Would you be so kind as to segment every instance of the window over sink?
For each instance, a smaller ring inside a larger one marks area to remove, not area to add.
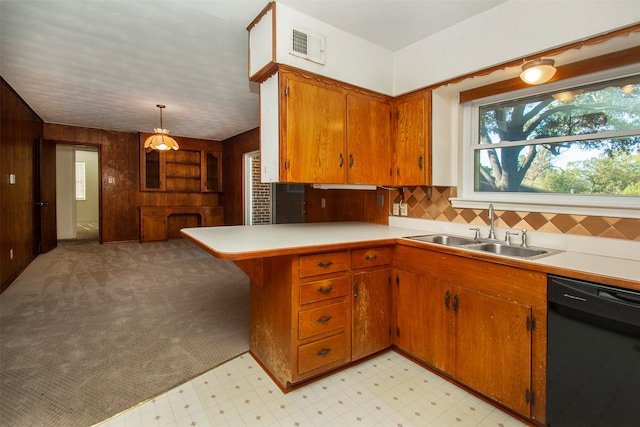
[[[461,198],[454,203],[462,208],[473,204],[493,202],[533,211],[549,211],[549,206],[554,205],[554,212],[614,215],[639,218],[640,198],[640,63],[632,66],[565,80],[473,101],[464,105],[464,120],[465,138],[463,146]]]

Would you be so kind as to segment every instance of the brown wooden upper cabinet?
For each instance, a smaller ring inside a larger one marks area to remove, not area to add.
[[[176,151],[161,151],[145,149],[141,141],[140,150],[140,179],[141,191],[157,191],[195,193],[206,192],[222,192],[222,179],[221,156],[220,152],[211,152],[206,150],[182,148]]]
[[[391,121],[391,103],[389,98],[357,92],[347,94],[347,136],[348,158],[348,182],[352,184],[372,184],[383,185],[392,183],[392,168]]]
[[[261,132],[262,180],[266,182],[291,182],[329,184],[362,184],[389,185],[393,183],[391,127],[392,123],[391,98],[386,96],[356,88],[322,77],[281,65],[277,72],[261,84]]]
[[[431,116],[431,91],[423,90],[418,92],[396,98],[394,102],[395,115],[394,138],[395,148],[394,171],[394,185],[431,185],[431,132],[430,128]]]
[[[292,73],[282,73],[280,80],[283,97],[281,104],[281,117],[285,118],[282,124],[281,145],[283,152],[281,171],[281,180],[288,182],[323,183],[342,183],[346,182],[345,112],[346,98],[341,88],[318,78]]]

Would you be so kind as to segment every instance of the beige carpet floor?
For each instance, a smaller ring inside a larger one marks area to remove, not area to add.
[[[176,239],[158,243],[117,243],[101,245],[95,242],[60,242],[56,249],[37,258],[0,297],[0,426],[90,426],[188,380],[248,350],[249,344],[249,279],[231,262],[216,259],[186,240]]]

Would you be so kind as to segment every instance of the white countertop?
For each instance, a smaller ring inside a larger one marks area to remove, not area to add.
[[[280,251],[291,249],[327,245],[348,244],[352,243],[392,239],[425,233],[419,230],[358,222],[338,222],[336,223],[278,224],[270,225],[240,226],[204,227],[182,229],[182,233],[188,236],[213,252],[231,258],[235,255],[248,253]]]
[[[356,222],[339,222],[334,223],[281,224],[273,225],[204,227],[182,229],[182,233],[218,257],[228,259],[245,259],[289,253],[304,252],[303,248],[313,248],[317,251],[319,246],[345,245],[388,240],[392,241],[399,238],[418,235],[433,234],[424,230]],[[632,259],[626,259],[569,251],[565,251],[534,260],[517,260],[536,265],[562,269],[637,282],[640,282],[640,262]],[[506,258],[497,255],[493,257]]]

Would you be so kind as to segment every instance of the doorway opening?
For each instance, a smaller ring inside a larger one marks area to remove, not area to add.
[[[245,153],[244,159],[244,207],[245,225],[300,223],[305,222],[305,184],[273,184],[261,182],[260,154],[258,150],[250,153]]]
[[[58,240],[67,240],[100,241],[100,204],[99,147],[63,145],[59,143],[56,147],[56,213],[57,235]]]

